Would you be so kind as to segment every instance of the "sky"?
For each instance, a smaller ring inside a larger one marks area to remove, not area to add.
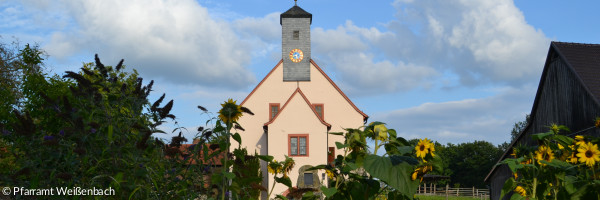
[[[369,121],[383,121],[405,139],[428,138],[441,143],[461,143],[484,140],[497,145],[510,140],[510,132],[515,122],[522,121],[531,110],[546,56],[551,41],[587,43],[600,43],[600,1],[587,0],[573,1],[551,0],[412,0],[345,1],[335,0],[299,0],[298,5],[313,15],[311,30],[312,59],[320,66],[361,110],[369,115]],[[92,62],[96,53],[105,65],[115,65],[123,58],[128,70],[136,69],[147,83],[155,79],[154,91],[149,98],[152,102],[165,92],[167,99],[174,99],[173,113],[177,116],[178,125],[188,129],[184,134],[188,139],[194,138],[196,127],[204,126],[209,118],[215,116],[221,104],[230,97],[240,103],[249,93],[281,59],[281,28],[278,15],[295,5],[292,0],[217,1],[213,0],[112,0],[90,1],[46,0],[0,0],[0,41],[7,43],[17,40],[22,44],[37,44],[49,55],[45,64],[50,74],[79,70],[84,62]],[[206,107],[213,114],[204,114],[196,108],[197,104]],[[168,132],[177,126],[172,122],[161,127]],[[174,135],[154,134],[158,137],[169,138]]]

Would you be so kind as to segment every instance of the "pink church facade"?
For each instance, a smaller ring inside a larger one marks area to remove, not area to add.
[[[366,123],[368,116],[358,108],[309,56],[298,56],[298,52],[310,55],[310,48],[305,48],[307,42],[310,47],[310,24],[313,16],[295,5],[294,7],[282,14],[282,59],[264,78],[243,101],[241,105],[250,109],[256,115],[244,115],[237,122],[246,130],[237,132],[242,136],[242,146],[246,148],[249,153],[257,152],[263,155],[272,155],[278,161],[285,160],[285,156],[293,157],[296,164],[289,176],[292,181],[293,186],[297,186],[297,181],[300,176],[299,169],[304,166],[314,166],[328,163],[328,152],[331,151],[329,160],[342,153],[335,148],[335,143],[344,141],[343,136],[331,135],[330,132],[343,132],[345,128],[358,128]],[[273,183],[273,176],[267,172],[266,162],[261,161],[261,170],[263,174],[263,186],[270,189]],[[296,21],[285,21],[289,19],[304,18],[310,19],[308,26],[296,26]],[[275,188],[273,194],[281,194],[285,192],[286,186],[279,184]],[[293,67],[300,67],[303,75],[297,76],[295,68],[285,68],[286,63]],[[326,185],[327,180],[322,180],[324,172],[319,172],[319,180],[312,180]],[[290,23],[291,31],[287,31],[286,23]],[[298,34],[309,34],[302,39]],[[300,41],[300,45],[295,44],[295,40]],[[295,81],[294,77],[302,77]],[[289,54],[287,49],[293,49]],[[267,195],[263,193],[263,199]]]

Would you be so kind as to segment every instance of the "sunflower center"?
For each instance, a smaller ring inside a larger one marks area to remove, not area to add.
[[[549,160],[549,156],[550,157],[548,153],[544,153],[543,155],[543,159],[545,160]]]
[[[425,146],[423,145],[420,146],[420,151],[424,151],[425,150]]]
[[[593,154],[592,151],[588,150],[587,152],[586,150],[585,156],[588,158],[592,158]]]

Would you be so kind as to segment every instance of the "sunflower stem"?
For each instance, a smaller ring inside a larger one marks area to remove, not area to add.
[[[379,147],[378,144],[378,139],[375,139],[375,143],[374,154],[377,155],[377,151]]]
[[[533,187],[532,194],[535,198],[537,186],[537,177],[534,177],[533,180]]]
[[[225,137],[226,135],[227,140],[225,149],[227,150],[225,157],[224,155],[222,166],[223,164],[222,175],[223,175],[222,182],[222,200],[225,200],[227,183],[227,179],[225,175],[226,171],[227,173],[229,169],[229,167],[227,164],[228,160],[228,156],[230,143],[230,130],[232,126],[232,123],[230,122],[225,122],[226,124]],[[229,119],[231,119],[231,117],[229,114]]]
[[[272,187],[268,194],[267,199],[270,199],[270,195],[271,195],[274,189],[276,183],[275,182],[275,178],[274,181],[272,185]],[[274,174],[274,179],[276,176],[276,174]]]

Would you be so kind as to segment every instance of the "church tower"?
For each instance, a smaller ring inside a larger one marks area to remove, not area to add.
[[[280,15],[280,23],[282,26],[282,48],[283,70],[283,81],[310,81],[310,62],[311,58],[310,31],[310,26],[312,22],[312,14],[307,12],[295,4],[293,7]]]

